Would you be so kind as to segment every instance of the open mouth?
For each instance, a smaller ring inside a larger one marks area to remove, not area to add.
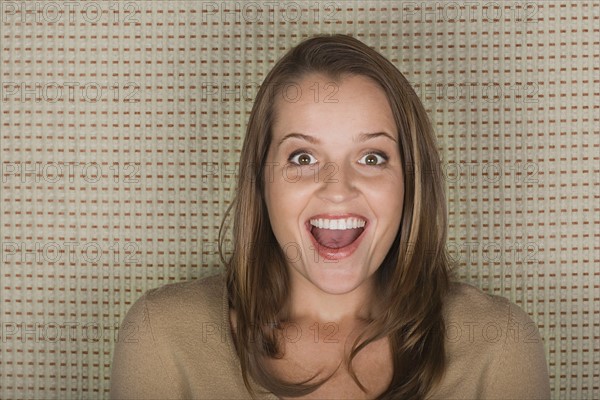
[[[364,230],[367,222],[365,218],[354,216],[344,218],[311,218],[309,221],[309,230],[317,243],[321,246],[328,249],[339,249],[347,247],[356,241],[360,236]]]

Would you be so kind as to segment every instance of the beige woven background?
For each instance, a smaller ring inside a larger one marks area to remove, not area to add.
[[[505,296],[524,308],[538,324],[545,343],[554,399],[600,398],[600,1],[439,1],[435,2],[349,1],[228,2],[184,1],[2,1],[0,77],[2,82],[0,153],[2,173],[0,207],[2,252],[0,295],[0,399],[107,398],[112,354],[118,325],[133,302],[147,289],[169,283],[218,273],[217,232],[224,210],[231,200],[239,149],[256,89],[275,60],[291,46],[316,32],[351,33],[391,59],[412,83],[434,122],[442,155],[448,193],[450,225],[448,248],[460,265],[460,277],[490,293]]]

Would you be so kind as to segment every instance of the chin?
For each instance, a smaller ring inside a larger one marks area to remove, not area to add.
[[[346,271],[338,269],[334,267],[331,270],[323,271],[321,266],[317,266],[322,269],[319,271],[308,272],[307,275],[309,282],[325,293],[332,294],[343,294],[350,293],[368,282],[369,278],[357,273],[359,271]],[[334,266],[338,263],[330,263]]]

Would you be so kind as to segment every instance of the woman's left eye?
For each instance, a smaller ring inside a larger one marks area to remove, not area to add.
[[[387,155],[383,153],[373,152],[375,153],[369,153],[363,156],[360,160],[364,160],[364,162],[358,162],[362,164],[377,166],[385,163],[388,159]]]

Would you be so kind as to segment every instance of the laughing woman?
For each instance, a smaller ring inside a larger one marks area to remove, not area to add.
[[[549,398],[550,390],[543,344],[535,324],[524,311],[502,297],[487,295],[475,287],[451,281],[446,250],[446,210],[440,162],[431,126],[423,106],[403,75],[385,58],[361,42],[343,34],[310,38],[288,52],[266,76],[252,109],[242,150],[236,197],[226,216],[232,211],[234,251],[224,262],[226,274],[167,285],[146,292],[129,310],[121,327],[111,372],[111,398],[275,399],[280,398],[348,399]],[[219,237],[222,246],[227,225],[224,219]]]

